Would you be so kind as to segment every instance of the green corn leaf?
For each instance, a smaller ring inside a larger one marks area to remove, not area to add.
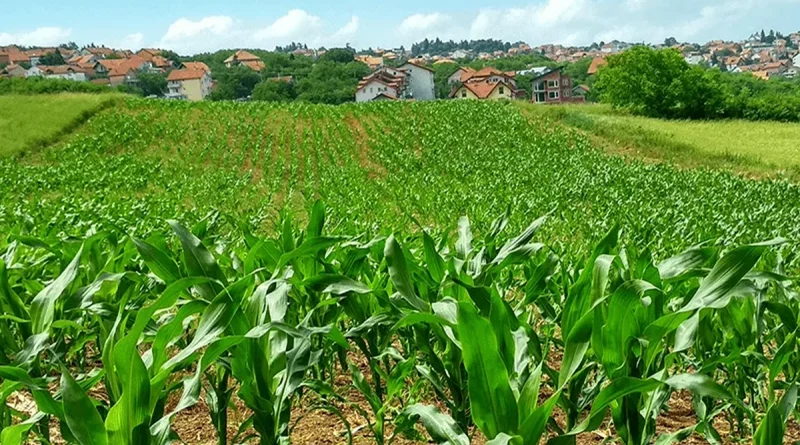
[[[73,281],[76,278],[83,249],[82,245],[78,252],[70,263],[62,272],[59,277],[37,294],[32,301],[30,307],[30,315],[32,323],[32,330],[34,334],[39,334],[47,332],[54,321],[56,301]]]
[[[61,383],[63,410],[67,426],[80,445],[104,445],[109,442],[103,420],[92,402],[83,390],[65,368],[62,371]]]
[[[140,255],[152,272],[167,284],[171,284],[181,278],[180,269],[173,259],[169,255],[158,248],[142,240],[133,237],[132,239]]]
[[[559,390],[540,406],[523,419],[519,432],[522,439],[522,443],[529,444],[538,444],[546,431],[548,422],[552,417],[552,413],[562,393]]]
[[[426,312],[430,312],[429,305],[419,297],[415,292],[404,254],[401,247],[394,236],[390,236],[386,241],[384,253],[388,266],[390,277],[395,288],[402,298],[413,308],[419,311]]]
[[[468,386],[473,420],[486,437],[492,439],[501,433],[516,433],[518,425],[518,410],[516,400],[510,386],[508,374],[501,358],[493,328],[489,321],[479,316],[473,304],[469,302],[463,302],[459,304],[458,319],[458,330],[462,346],[464,362],[469,378]]]
[[[679,278],[684,275],[703,266],[708,261],[712,258],[716,251],[714,248],[692,248],[676,256],[667,259],[660,263],[656,266],[659,271],[662,280],[667,281]]]
[[[737,286],[742,279],[756,264],[768,247],[763,244],[758,244],[741,247],[733,250],[721,258],[712,269],[708,276],[703,279],[699,288],[692,299],[680,311],[685,312],[692,311],[703,308],[721,308],[728,304],[724,297]]]
[[[785,426],[780,406],[774,405],[769,408],[766,415],[761,421],[753,437],[753,445],[769,445],[782,444],[785,432]]]
[[[521,436],[510,436],[504,433],[500,433],[493,439],[487,442],[486,441],[486,445],[522,445],[523,443]]]
[[[420,404],[415,404],[405,408],[401,414],[412,419],[418,418],[422,423],[433,441],[440,445],[469,445],[469,439],[454,420],[448,415],[442,413],[432,406]]]
[[[184,227],[176,221],[170,220],[168,222],[178,237],[183,247],[184,260],[188,273],[192,276],[206,277],[212,280],[208,283],[196,286],[198,291],[205,300],[212,301],[227,285],[227,279],[211,253],[206,249],[202,242]]]
[[[423,244],[426,264],[429,272],[433,280],[437,283],[441,283],[445,275],[445,268],[444,261],[438,252],[434,241],[427,232],[423,232]]]

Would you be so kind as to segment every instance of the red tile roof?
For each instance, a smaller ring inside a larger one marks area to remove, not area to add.
[[[227,64],[237,61],[241,62],[254,61],[261,61],[260,58],[249,52],[244,50],[239,50],[223,62]]]
[[[203,70],[180,69],[180,70],[172,70],[167,78],[168,81],[180,81],[197,79],[201,79],[207,72]]]
[[[266,67],[263,61],[259,60],[246,60],[244,61],[240,61],[241,64],[255,71],[260,71],[266,68]]]
[[[480,81],[478,82],[472,82],[464,83],[463,87],[468,89],[480,99],[485,99],[499,86],[503,86],[511,91],[513,96],[514,89],[512,88],[504,82],[498,82],[492,83],[485,81]],[[455,90],[451,93],[451,97],[455,97],[460,88]]]
[[[184,62],[182,63],[185,69],[196,70],[203,70],[207,72],[211,72],[208,66],[203,62]]]
[[[588,70],[588,75],[592,75],[596,74],[600,67],[607,65],[609,63],[602,57],[598,57],[593,59],[590,66]]]

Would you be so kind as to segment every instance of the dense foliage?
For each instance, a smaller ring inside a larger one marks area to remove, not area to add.
[[[315,103],[337,104],[354,101],[356,87],[361,78],[371,72],[367,66],[354,60],[354,51],[349,48],[334,48],[329,50],[318,59],[286,53],[257,50],[248,50],[260,58],[264,63],[266,68],[259,73],[242,66],[227,68],[223,61],[235,53],[231,50],[222,50],[215,53],[197,55],[183,60],[200,61],[206,63],[212,71],[212,76],[217,83],[216,89],[210,97],[211,100],[231,100],[251,97],[256,100],[284,101],[293,100]],[[274,79],[279,77],[290,77],[294,80],[288,85],[281,86],[280,92],[275,91]],[[257,91],[256,86],[263,83]]]
[[[719,442],[721,423],[736,437],[752,437],[755,445],[781,444],[787,420],[796,413],[798,371],[797,245],[776,236],[798,239],[800,188],[790,183],[751,181],[720,172],[684,170],[609,157],[590,148],[585,138],[542,122],[529,122],[510,104],[470,101],[383,103],[345,106],[167,102],[130,99],[93,117],[79,133],[58,146],[24,158],[0,162],[0,308],[0,439],[4,445],[23,443],[29,435],[46,444],[57,430],[69,444],[166,444],[178,439],[172,429],[182,413],[202,404],[220,443],[286,444],[305,410],[323,409],[342,419],[348,440],[357,433],[379,445],[390,444],[398,435],[450,445],[503,444],[571,443],[579,434],[600,429],[625,445],[672,444],[695,434]],[[692,402],[696,416],[676,429],[661,421],[676,395]],[[229,425],[228,414],[235,398],[248,408],[243,425]],[[344,409],[362,416],[358,428],[347,420]]]
[[[493,39],[464,40],[457,42],[452,40],[444,41],[438,38],[432,40],[426,39],[412,45],[411,52],[414,57],[424,54],[446,56],[455,51],[460,50],[469,51],[476,54],[481,53],[493,53],[496,51],[502,51],[507,52],[510,48],[518,46],[524,42],[511,43]]]
[[[622,109],[646,116],[673,119],[703,119],[736,118],[762,120],[800,121],[800,82],[780,79],[765,81],[746,74],[733,74],[689,65],[677,50],[655,50],[641,45],[623,53],[608,58],[608,66],[602,68],[594,85],[599,92],[602,100]]]
[[[13,77],[9,78],[0,77],[0,95],[7,94],[20,94],[24,95],[37,94],[53,94],[66,92],[77,93],[108,93],[113,90],[105,85],[98,85],[88,82],[78,82],[62,79],[48,79],[40,77],[20,78]]]

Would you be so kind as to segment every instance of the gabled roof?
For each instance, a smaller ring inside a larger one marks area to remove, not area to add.
[[[183,62],[182,64],[185,69],[198,70],[203,70],[207,72],[211,71],[207,65],[203,62]]]
[[[247,60],[245,61],[240,61],[241,65],[247,66],[249,68],[255,71],[260,71],[266,68],[266,67],[263,61],[259,60]]]
[[[172,61],[163,57],[159,55],[157,55],[153,57],[150,61],[153,65],[159,68],[169,68],[173,66]]]
[[[471,91],[474,95],[480,99],[486,99],[498,86],[503,86],[509,89],[513,95],[514,89],[504,82],[498,82],[492,83],[485,81],[476,82],[464,83],[462,87]],[[461,88],[457,88],[450,95],[450,97],[454,97]]]
[[[206,71],[202,70],[180,69],[171,71],[167,78],[168,81],[182,81],[187,80],[202,79],[207,73]]]
[[[592,60],[592,61],[590,66],[588,70],[588,75],[592,75],[596,74],[600,67],[607,65],[608,63],[605,58],[601,57],[597,57]]]
[[[237,61],[241,62],[254,61],[260,61],[260,58],[249,52],[244,50],[239,50],[223,62],[227,64]]]
[[[559,72],[563,70],[563,67],[558,67],[560,68],[556,68],[548,70],[536,76],[531,81],[535,81],[539,79],[555,72]]]
[[[118,76],[125,75],[131,71],[136,71],[142,68],[143,65],[147,63],[146,60],[136,55],[134,55],[127,59],[119,59],[123,61],[109,69],[109,76]]]
[[[406,61],[401,67],[404,65],[412,65],[419,68],[426,70],[433,73],[435,71],[434,70],[428,67],[409,60],[410,61]]]

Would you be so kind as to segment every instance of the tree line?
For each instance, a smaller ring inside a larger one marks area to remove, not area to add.
[[[667,119],[744,119],[755,120],[800,121],[800,79],[793,80],[777,78],[766,81],[747,74],[734,74],[687,64],[679,51],[668,49],[656,50],[642,45],[608,58],[608,65],[599,70],[594,86],[601,100],[610,104],[615,108],[625,110],[634,114]]]

